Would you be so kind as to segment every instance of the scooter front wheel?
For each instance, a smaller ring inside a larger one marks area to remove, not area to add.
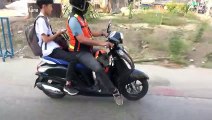
[[[149,85],[147,80],[145,79],[139,79],[137,80],[130,80],[124,81],[120,84],[119,89],[122,94],[125,98],[129,100],[134,101],[138,100],[142,98],[147,94]]]

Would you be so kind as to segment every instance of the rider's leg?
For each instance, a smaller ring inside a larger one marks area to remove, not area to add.
[[[74,68],[76,64],[77,59],[76,58],[75,53],[67,52],[61,49],[57,48],[58,49],[54,49],[52,53],[53,54],[48,55],[53,58],[59,59],[70,62],[68,68],[66,75],[66,79],[67,81],[65,86],[64,87],[64,91],[71,95],[75,95],[79,92],[78,91],[72,88],[71,85],[71,80],[73,80],[75,75]]]
[[[91,53],[82,51],[83,52],[79,52],[77,55],[77,57],[80,63],[84,64],[84,65],[93,71],[96,72],[97,76],[98,74],[97,78],[100,74],[102,76],[103,74],[103,77],[99,78],[100,82],[101,82],[107,87],[109,91],[113,91],[115,88],[113,84],[109,79],[109,78],[104,72],[103,68],[101,66],[93,56]],[[106,80],[103,80],[104,79]]]
[[[95,57],[95,53],[99,50],[101,49],[98,48],[93,48],[92,52]]]
[[[83,64],[87,67],[91,69],[92,71],[96,72],[97,78],[103,85],[105,85],[108,90],[112,93],[113,93],[114,97],[115,100],[118,105],[122,105],[123,103],[123,99],[121,95],[119,93],[118,89],[114,86],[112,82],[109,78],[108,76],[104,71],[104,70],[98,61],[93,57],[92,53],[88,52],[80,51],[82,52],[80,52],[76,55],[78,60],[79,60],[79,62]]]

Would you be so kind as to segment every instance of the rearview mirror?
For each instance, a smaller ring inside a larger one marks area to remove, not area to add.
[[[107,30],[107,34],[108,32],[110,35],[111,29],[111,19],[108,24]]]

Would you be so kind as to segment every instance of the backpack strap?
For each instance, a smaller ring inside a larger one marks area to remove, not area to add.
[[[50,25],[46,17],[44,16],[37,16],[34,24],[35,25],[37,20],[40,18],[43,18],[46,24],[47,28],[51,27],[50,26]]]
[[[50,26],[48,21],[46,17],[44,16],[37,16],[34,22],[34,27],[35,29],[36,22],[39,18],[43,18],[45,21],[47,28],[51,27]]]
[[[34,22],[34,31],[36,32],[35,28],[36,24],[36,22],[39,18],[43,18],[46,24],[47,28],[50,28],[52,32],[52,30],[51,25],[49,23],[46,17],[44,16],[37,16]],[[47,50],[47,43],[45,43],[45,50]],[[43,41],[42,39],[41,48],[42,48],[44,42]]]

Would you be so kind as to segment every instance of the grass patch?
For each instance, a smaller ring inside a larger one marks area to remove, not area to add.
[[[208,26],[208,23],[206,22],[201,23],[198,27],[198,29],[195,37],[194,42],[200,42],[202,39],[202,37],[204,33]]]
[[[186,16],[182,16],[181,14],[173,13],[164,12],[164,13],[159,12],[155,11],[143,11],[133,15],[135,16],[131,19],[127,19],[129,18],[126,16],[117,16],[113,18],[113,21],[116,23],[122,23],[120,24],[129,23],[147,23],[151,25],[159,25],[164,24],[162,25],[177,26],[185,25],[187,23],[187,19],[195,20],[197,19],[194,15],[190,14]]]
[[[152,25],[157,25],[161,24],[162,14],[160,13],[148,13],[144,14],[140,14],[138,18],[139,20],[140,18],[141,22],[148,23]]]
[[[166,17],[165,19],[164,17],[161,24],[163,25],[174,26],[179,26],[187,24],[185,23],[187,22],[183,19],[178,17]]]
[[[186,14],[185,17],[186,18],[190,20],[195,20],[199,21],[200,20],[199,17],[194,14],[195,13],[190,12]]]
[[[206,55],[207,61],[211,61],[212,63],[212,53],[208,54],[207,57]]]
[[[206,62],[206,63],[202,65],[202,67],[207,68],[212,68],[212,61],[210,61]]]
[[[207,59],[206,63],[201,66],[207,68],[212,68],[212,53],[211,53],[207,55],[206,58]]]
[[[168,42],[166,41],[169,41],[165,39],[162,41],[163,40],[158,40],[158,38],[154,36],[151,35],[143,39],[147,42],[148,42],[151,47],[152,48],[159,51],[168,51],[169,47],[168,49]]]
[[[130,19],[126,16],[117,16],[113,18],[113,22],[118,23],[124,24],[125,23],[147,23],[151,25],[159,25],[161,22],[162,15],[161,13],[151,12],[140,12],[142,13],[134,14],[132,19]]]

